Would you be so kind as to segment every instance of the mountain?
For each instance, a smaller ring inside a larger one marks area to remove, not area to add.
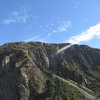
[[[85,45],[74,45],[63,51],[58,54],[57,53],[58,50],[66,46],[70,45],[69,43],[53,44],[44,43],[38,42],[26,42],[28,43],[22,42],[17,42],[13,43],[10,43],[0,46],[0,100],[100,100],[100,49],[96,49]]]

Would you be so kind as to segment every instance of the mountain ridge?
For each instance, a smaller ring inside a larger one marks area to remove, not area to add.
[[[99,91],[100,91],[100,63],[99,58],[100,60],[100,49],[91,48],[91,47],[84,45],[76,45],[76,44],[65,50],[57,55],[56,54],[57,51],[63,47],[64,47],[71,44],[67,43],[55,44],[36,42],[16,42],[12,43],[9,43],[2,46],[0,46],[0,96],[0,100],[11,100],[12,97],[12,100],[90,100],[88,99],[93,100],[94,99],[88,98],[81,92],[83,91],[79,91],[79,88],[94,96],[95,100],[99,100],[100,95]],[[72,80],[73,84],[77,84],[77,88],[56,77],[53,75],[57,75],[57,76],[62,78],[67,81],[68,80]],[[88,90],[90,89],[91,91]]]

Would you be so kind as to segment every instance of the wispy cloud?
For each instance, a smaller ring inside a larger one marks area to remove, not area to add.
[[[78,0],[75,4],[75,8],[78,8],[81,4],[80,0],[79,2]]]
[[[37,41],[44,42],[46,41],[42,38],[38,36],[32,36],[34,37],[30,37],[22,41],[28,42],[33,41]]]
[[[5,24],[18,23],[27,23],[32,16],[33,15],[29,14],[30,13],[26,10],[21,11],[23,10],[19,11],[14,11],[9,14],[8,18],[5,19],[5,21],[4,19],[2,23]]]
[[[78,8],[82,3],[82,1],[80,0],[73,0],[74,4],[73,2],[74,6],[74,8]]]
[[[94,26],[92,26],[85,31],[81,33],[78,35],[71,37],[67,42],[71,43],[75,44],[73,43],[79,44],[81,42],[88,41],[96,37],[97,38],[99,38],[100,36],[100,23],[98,24],[97,24]]]
[[[48,36],[50,36],[55,33],[63,32],[67,31],[67,29],[71,27],[71,21],[66,21],[64,22],[60,25],[56,28],[58,29],[53,30],[52,32],[48,33]]]
[[[7,24],[14,23],[17,21],[14,19],[7,19],[3,21],[3,24]]]

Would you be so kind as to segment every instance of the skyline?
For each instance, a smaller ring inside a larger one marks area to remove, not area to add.
[[[33,41],[37,41],[49,43],[71,43],[88,45],[95,48],[100,48],[100,43],[99,45],[100,39],[100,16],[99,12],[100,6],[99,7],[100,2],[99,0],[93,1],[95,0],[83,0],[85,1],[79,0],[41,0],[20,0],[22,1],[16,0],[8,0],[10,1],[4,0],[0,0],[0,13],[1,11],[0,20],[0,45],[10,42],[18,42],[22,41],[26,42]]]

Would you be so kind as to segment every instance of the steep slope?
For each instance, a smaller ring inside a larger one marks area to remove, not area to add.
[[[67,45],[69,45],[68,43],[58,44],[52,44],[36,42],[30,42],[26,43],[22,42],[18,42],[14,43],[9,43],[2,46],[0,46],[0,100],[99,100],[100,94],[100,60],[100,51],[99,49],[95,49],[84,45],[74,45],[62,52],[58,54],[56,54],[59,49]]]

